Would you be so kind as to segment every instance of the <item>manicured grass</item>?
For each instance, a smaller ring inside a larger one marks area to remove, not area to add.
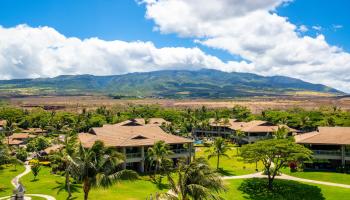
[[[14,189],[11,183],[11,180],[17,175],[24,171],[24,167],[20,165],[17,165],[15,171],[15,167],[12,165],[2,165],[4,166],[0,167],[0,197],[4,196],[8,196],[12,194],[12,190]]]
[[[89,199],[111,200],[114,199],[137,200],[144,200],[152,194],[156,194],[156,192],[166,192],[169,188],[159,188],[145,177],[141,177],[141,180],[131,181],[124,181],[115,185],[110,188],[106,189],[92,189],[89,194]],[[38,177],[37,176],[37,181],[33,181],[33,175],[29,174],[22,178],[22,181],[26,188],[28,192],[26,193],[40,193],[50,195],[55,197],[59,200],[65,200],[67,197],[67,192],[64,190],[58,191],[63,187],[64,183],[64,177],[58,175],[54,175],[50,173],[50,168],[46,167],[42,167]],[[73,194],[73,198],[82,199],[84,194],[82,193],[81,185],[77,184],[75,188],[75,192]]]
[[[229,157],[230,158],[228,158],[221,156],[220,159],[220,167],[221,169],[219,171],[222,175],[229,176],[241,175],[255,173],[256,171],[256,164],[254,163],[252,164],[243,162],[242,158],[238,156],[237,155],[237,148],[239,152],[239,147],[234,147],[230,147],[230,149],[227,153]],[[210,148],[208,147],[199,147],[197,148],[196,149],[196,158],[201,157],[207,158],[209,153],[205,152]],[[214,168],[216,168],[217,158],[212,157],[209,161],[210,166]],[[263,166],[259,163],[258,164],[258,170],[261,171],[263,170]]]
[[[301,178],[309,179],[314,180],[330,182],[337,183],[346,184],[350,185],[350,174],[341,173],[325,171],[312,171],[294,172],[290,172],[290,169],[288,168],[283,168],[285,169],[281,170],[283,174],[284,173],[293,176]]]
[[[266,180],[256,179],[238,179],[234,180],[227,180],[225,181],[229,189],[226,193],[222,194],[223,199],[246,200],[248,199],[253,200],[338,200],[347,199],[350,195],[350,189],[343,188],[337,187],[320,185],[316,184],[309,184],[292,181],[282,180],[275,180],[275,192],[269,192],[264,189],[266,185]]]

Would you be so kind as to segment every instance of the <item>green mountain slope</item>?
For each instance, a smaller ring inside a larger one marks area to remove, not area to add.
[[[150,97],[183,98],[225,98],[247,96],[278,95],[292,95],[298,93],[309,94],[324,94],[339,95],[344,94],[340,91],[320,84],[313,84],[289,77],[279,76],[266,77],[248,73],[228,73],[215,70],[203,69],[197,71],[175,70],[170,70],[141,73],[132,73],[123,75],[103,76],[81,75],[64,75],[53,78],[27,79],[23,79],[0,81],[0,93],[2,96],[7,95],[71,95],[94,94],[100,94],[131,97],[135,96]]]

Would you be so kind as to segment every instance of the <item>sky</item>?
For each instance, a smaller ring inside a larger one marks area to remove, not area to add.
[[[263,75],[283,75],[297,78],[314,83],[321,83],[350,93],[350,14],[347,9],[350,5],[350,1],[346,0],[321,1],[317,0],[158,0],[6,0],[0,0],[0,79],[52,77],[64,74],[83,74],[106,75],[172,69],[185,69],[194,70],[202,68],[208,68],[231,72],[248,72]]]

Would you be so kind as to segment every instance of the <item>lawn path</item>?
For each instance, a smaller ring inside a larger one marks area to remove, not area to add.
[[[276,176],[276,179],[293,180],[293,181],[306,182],[311,183],[324,185],[331,186],[346,188],[350,189],[350,185],[344,184],[335,183],[322,181],[319,181],[307,179],[295,177],[283,174],[280,176]],[[225,176],[221,178],[225,180],[228,179],[238,179],[257,178],[267,178],[267,175],[262,175],[262,172],[258,172],[258,173],[251,174],[238,176]]]
[[[12,179],[11,184],[16,188],[18,187],[19,183],[19,179],[24,176],[31,172],[31,168],[29,164],[26,162],[24,166],[25,166],[25,171],[18,175],[16,177]],[[55,198],[49,195],[41,194],[27,194],[24,196],[34,196],[44,198],[48,200],[56,200]],[[3,199],[9,198],[7,197],[2,197],[4,198],[0,198],[0,200]]]

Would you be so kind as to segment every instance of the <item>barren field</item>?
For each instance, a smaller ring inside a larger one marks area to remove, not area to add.
[[[42,107],[48,110],[59,110],[78,111],[83,108],[92,109],[101,106],[111,107],[116,106],[141,105],[152,105],[156,104],[163,107],[175,107],[188,108],[186,107],[195,108],[205,106],[209,108],[221,108],[225,107],[229,108],[235,105],[240,105],[248,107],[255,113],[259,113],[263,110],[270,108],[283,109],[298,107],[309,109],[317,108],[321,106],[338,106],[345,110],[350,110],[350,97],[273,97],[261,97],[245,99],[222,99],[217,100],[205,99],[188,99],[184,100],[162,99],[113,99],[102,96],[46,96],[44,97],[35,97],[13,98],[9,99],[10,104],[21,107],[28,108]]]

